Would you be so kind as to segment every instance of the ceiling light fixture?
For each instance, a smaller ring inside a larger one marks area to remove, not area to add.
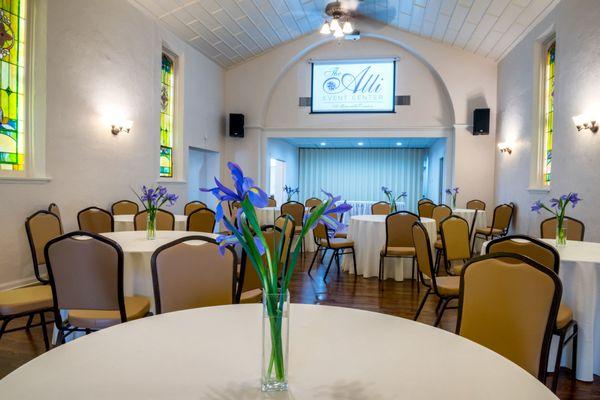
[[[330,21],[326,20],[320,29],[320,33],[326,35],[332,34],[335,38],[340,39],[347,35],[358,35],[358,34],[350,20],[357,9],[358,5],[361,0],[342,0],[328,3],[325,10],[325,14],[332,19]]]
[[[402,142],[396,142],[397,147],[398,146],[402,146]]]
[[[321,142],[320,145],[320,146],[324,146],[327,144],[325,142]]]
[[[358,142],[358,144],[357,142],[358,146],[362,146],[365,144],[362,142]]]

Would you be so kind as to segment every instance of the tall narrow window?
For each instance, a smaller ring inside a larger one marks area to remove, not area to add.
[[[175,88],[175,64],[172,56],[164,52],[162,54],[161,93],[161,109],[160,132],[160,177],[173,177],[173,158],[174,110]]]
[[[554,113],[554,100],[555,78],[555,55],[556,43],[553,39],[545,48],[544,67],[544,81],[543,104],[543,124],[542,128],[543,148],[543,184],[546,186],[550,184],[552,178],[551,174],[553,143]]]
[[[26,0],[2,0],[0,4],[0,172],[7,171],[24,171],[26,145],[25,140],[25,59],[26,53],[25,49],[26,41]]]

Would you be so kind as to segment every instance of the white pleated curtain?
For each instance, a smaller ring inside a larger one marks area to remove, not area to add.
[[[424,164],[427,154],[427,149],[299,149],[299,178],[300,198],[304,199],[315,196],[322,198],[321,188],[334,194],[342,196],[342,200],[367,201],[376,201],[387,200],[381,190],[381,186],[388,186],[396,195],[405,190],[408,195],[405,201],[408,210],[416,211],[418,199],[422,197]]]

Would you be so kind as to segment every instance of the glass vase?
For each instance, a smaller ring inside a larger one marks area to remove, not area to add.
[[[157,212],[148,210],[146,224],[146,239],[149,240],[154,240],[156,237],[156,213]]]
[[[567,242],[567,229],[561,224],[557,224],[556,231],[556,245],[559,246],[566,246]]]
[[[451,203],[451,207],[453,210],[456,209],[456,199],[457,198],[453,197]]]
[[[285,292],[267,293],[263,290],[263,319],[262,323],[263,327],[261,386],[262,392],[288,391],[288,363],[289,341],[289,292]]]

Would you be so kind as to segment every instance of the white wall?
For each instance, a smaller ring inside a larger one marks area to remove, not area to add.
[[[285,184],[293,188],[299,187],[298,186],[299,160],[298,147],[279,139],[269,139],[267,145],[267,152],[266,161],[268,166],[271,158],[274,158],[286,162],[286,169]],[[270,177],[267,173],[266,179],[265,190],[270,189]],[[300,198],[303,198],[304,194],[300,193]]]
[[[223,138],[224,76],[222,69],[199,53],[159,27],[154,20],[124,0],[52,0],[47,2],[47,72],[46,109],[35,109],[36,114],[46,112],[46,171],[51,180],[47,183],[8,183],[0,180],[0,219],[4,233],[0,237],[0,288],[26,283],[32,276],[31,260],[24,228],[25,218],[37,210],[46,208],[51,201],[60,205],[66,231],[76,229],[76,212],[92,204],[106,208],[115,200],[134,197],[129,187],[155,183],[158,176],[160,60],[163,41],[179,56],[182,79],[180,83],[183,119],[178,128],[182,133],[183,148],[178,149],[184,164],[180,174],[184,178],[188,145],[221,152]],[[114,136],[101,116],[109,107],[118,110],[135,123],[131,133]],[[174,210],[180,213],[187,199],[187,186],[182,183],[173,183],[168,187],[182,196]]]
[[[447,161],[448,163],[446,152],[447,152],[446,139],[439,139],[429,148],[428,155],[428,190],[427,197],[437,204],[445,203],[445,197],[439,198],[439,180],[440,158],[444,158],[445,169]]]
[[[362,21],[360,26],[364,38],[357,42],[344,42],[341,46],[317,33],[299,38],[226,72],[226,111],[246,114],[247,136],[241,141],[227,138],[224,159],[236,161],[263,185],[266,181],[266,142],[269,137],[409,137],[428,136],[449,138],[449,155],[448,181],[460,186],[466,197],[481,198],[491,203],[493,199],[494,152],[495,140],[493,123],[491,135],[475,137],[469,133],[473,108],[485,105],[490,107],[494,116],[496,101],[496,65],[490,61],[467,52],[407,33],[391,27]],[[399,107],[396,115],[369,114],[363,115],[309,115],[307,108],[298,108],[298,97],[310,95],[308,58],[365,58],[374,56],[385,57],[400,56],[397,94],[412,95],[413,106]],[[478,170],[477,180],[471,178],[471,170]],[[458,144],[465,147],[462,152],[454,150]]]
[[[597,0],[564,0],[499,63],[498,96],[499,113],[498,120],[498,141],[515,141],[512,155],[496,153],[496,197],[498,202],[514,201],[520,207],[514,224],[517,232],[539,235],[539,221],[547,216],[529,212],[531,203],[538,199],[545,200],[570,191],[579,192],[584,201],[568,214],[586,222],[586,240],[600,241],[600,216],[597,211],[600,188],[598,177],[598,156],[600,148],[600,135],[577,131],[570,117],[580,114],[597,102],[600,88],[600,63],[598,59],[600,52],[600,8]],[[557,40],[554,133],[551,192],[547,193],[536,191],[528,191],[530,164],[535,152],[533,135],[537,135],[532,116],[536,80],[535,69],[536,41],[550,31],[555,31]]]

